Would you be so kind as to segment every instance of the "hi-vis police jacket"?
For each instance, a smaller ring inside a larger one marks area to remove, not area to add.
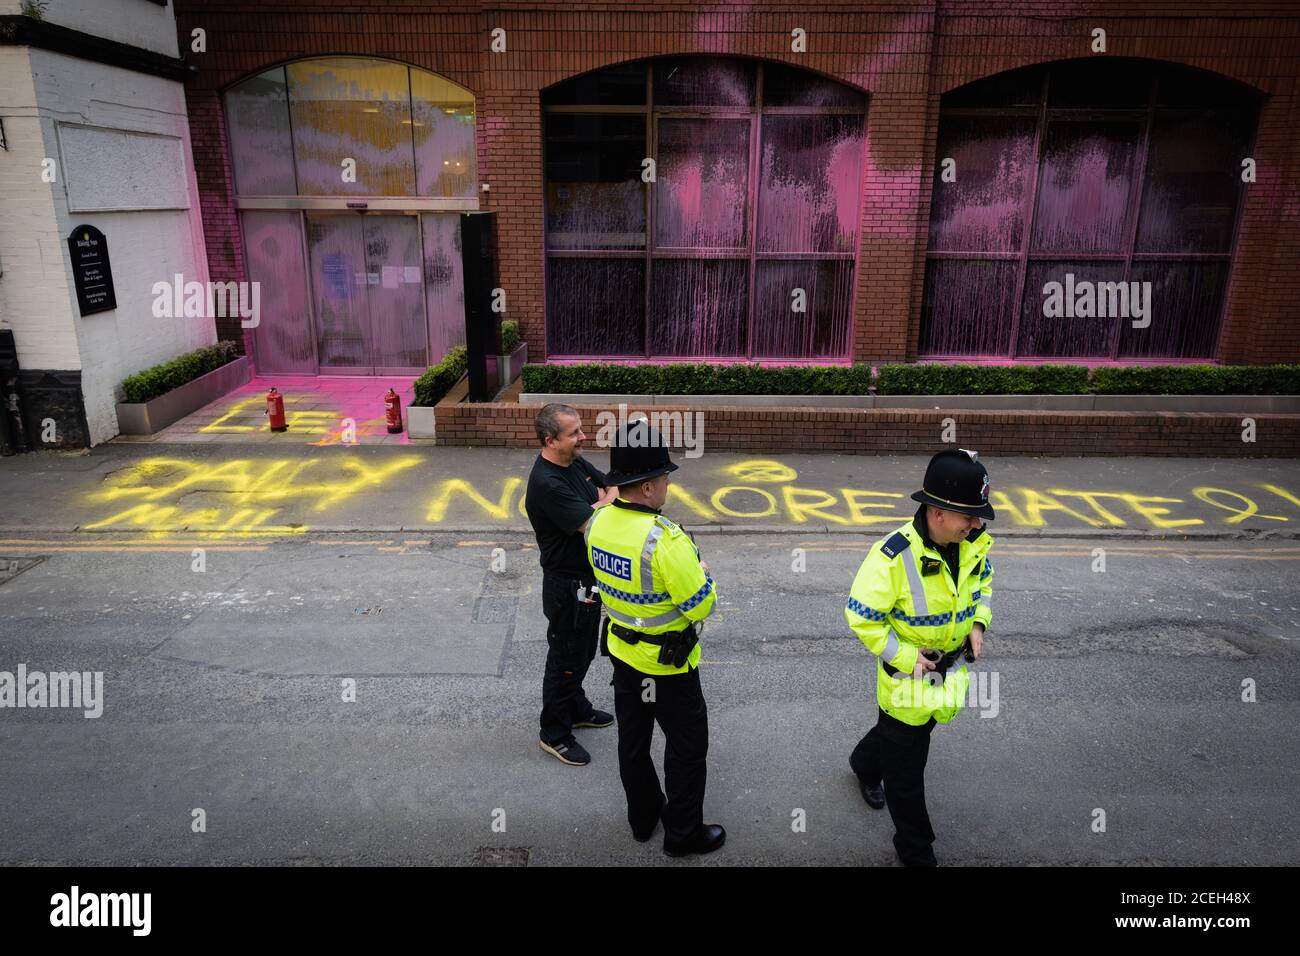
[[[962,705],[968,689],[968,673],[963,659],[951,666],[941,684],[937,675],[915,681],[911,676],[922,646],[947,653],[961,647],[976,621],[990,627],[993,566],[986,555],[994,542],[983,528],[959,543],[959,577],[955,582],[941,553],[926,546],[912,521],[873,545],[855,577],[844,616],[850,627],[879,660],[877,671],[877,700],[882,710],[904,723],[921,727],[933,716],[938,723],[950,722]],[[892,676],[882,666],[887,662],[899,672]]]
[[[593,568],[606,613],[611,620],[627,628],[652,636],[684,629],[693,623],[703,621],[714,609],[716,598],[714,583],[701,566],[697,547],[679,526],[648,507],[618,499],[611,506],[595,510],[585,530],[588,559]],[[607,640],[610,654],[643,673],[654,675],[682,674],[699,664],[700,650],[698,643],[691,651],[684,666],[677,668],[657,662],[661,646],[644,642],[629,644],[610,631]]]

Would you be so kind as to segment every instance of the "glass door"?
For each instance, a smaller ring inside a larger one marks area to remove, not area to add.
[[[367,289],[369,279],[362,240],[362,216],[355,215],[308,215],[307,226],[312,289],[316,326],[319,372],[370,374],[370,365],[366,333],[369,320]]]
[[[378,276],[378,283],[370,279],[367,286],[370,321],[370,345],[371,363],[377,375],[421,373],[428,367],[427,328],[422,281],[421,241],[418,217],[413,215],[384,215],[362,217],[368,278]]]
[[[301,213],[296,211],[250,211],[240,214],[249,279],[259,284],[259,320],[253,331],[257,373],[262,374],[291,374],[312,375],[316,373],[315,346],[307,287],[307,271],[304,260]]]
[[[425,317],[418,217],[405,215],[307,215],[307,228],[320,374],[401,374],[422,372],[427,366],[427,329]]]

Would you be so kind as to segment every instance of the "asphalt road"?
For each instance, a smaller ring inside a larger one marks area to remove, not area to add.
[[[554,864],[712,865],[817,864],[894,865],[888,814],[865,807],[848,767],[848,753],[874,720],[874,662],[843,624],[849,582],[874,534],[719,534],[700,539],[720,589],[721,609],[704,631],[703,685],[709,703],[711,741],[706,819],[728,827],[728,846],[708,858],[675,862],[627,833],[612,729],[578,731],[594,760],[586,769],[563,766],[536,748],[545,639],[535,547],[527,535],[506,531],[491,536],[306,533],[284,540],[57,534],[8,538],[0,565],[0,670],[103,672],[102,716],[71,709],[0,709],[0,864],[304,863],[468,864],[488,860]],[[976,683],[985,697],[934,733],[927,782],[940,862],[953,864],[1300,864],[1300,823],[1292,811],[1300,787],[1297,541],[1024,538],[997,544],[994,621]],[[608,662],[598,657],[586,686],[596,705],[612,709]]]

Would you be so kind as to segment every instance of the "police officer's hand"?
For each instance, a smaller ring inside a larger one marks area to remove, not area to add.
[[[710,569],[706,562],[701,560],[699,563],[701,568],[706,574],[710,574]]]
[[[973,627],[969,639],[970,647],[972,654],[975,659],[979,658],[981,653],[984,630],[983,625],[976,623]]]
[[[930,660],[922,653],[918,653],[917,662],[912,673],[913,679],[918,679],[922,678],[925,672],[936,669],[936,662]],[[923,648],[922,651],[929,650],[928,648]]]

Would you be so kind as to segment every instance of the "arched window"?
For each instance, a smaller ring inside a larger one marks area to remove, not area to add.
[[[401,374],[421,371],[464,340],[463,289],[456,210],[477,210],[474,97],[468,90],[432,73],[390,61],[352,57],[332,57],[288,63],[236,84],[224,95],[232,168],[248,276],[261,287],[261,319],[252,336],[258,372],[309,374]]]
[[[1215,355],[1242,191],[1242,161],[1248,157],[1257,121],[1258,98],[1237,85],[1197,71],[1134,60],[1099,58],[1028,68],[994,76],[952,91],[942,99],[929,228],[929,243],[919,351],[923,357],[983,356],[1099,359],[1206,358]]]
[[[554,356],[848,359],[867,103],[865,94],[800,69],[774,63],[710,57],[674,57],[618,65],[571,79],[543,92],[548,353]]]
[[[387,61],[352,57],[336,57],[300,61],[277,67],[235,85],[226,93],[226,110],[237,195],[244,197],[275,196],[377,196],[473,199],[476,195],[474,98],[470,92],[430,72]]]

